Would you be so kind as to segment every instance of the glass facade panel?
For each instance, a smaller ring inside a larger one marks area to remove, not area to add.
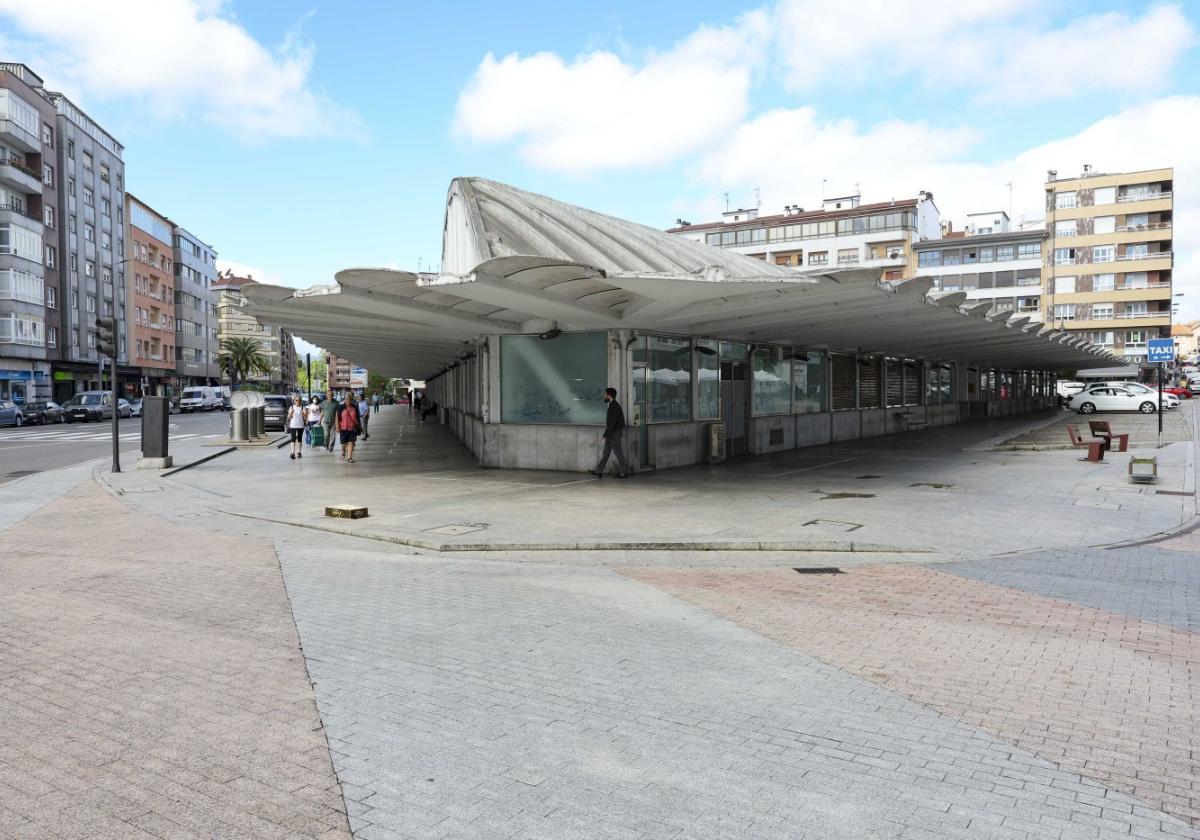
[[[692,383],[691,372],[691,339],[651,336],[649,340],[650,355],[648,376],[649,380],[649,418],[651,422],[691,420]]]
[[[810,350],[807,354],[807,359],[795,359],[792,364],[793,398],[793,413],[818,413],[828,410],[827,384],[826,386],[828,364],[826,354]]]
[[[501,421],[509,423],[567,423],[603,425],[607,416],[603,395],[608,383],[606,334],[598,333],[565,333],[548,341],[535,336],[506,335],[501,337]]]
[[[719,417],[720,403],[720,362],[718,342],[699,338],[696,343],[697,403],[697,419],[715,419]]]
[[[752,387],[754,416],[762,416],[791,413],[791,384],[790,377],[791,363],[782,358],[782,352],[775,348],[760,348],[753,351],[753,380]]]

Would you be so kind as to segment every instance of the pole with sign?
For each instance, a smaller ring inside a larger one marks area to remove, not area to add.
[[[108,356],[110,360],[111,380],[110,400],[112,411],[112,473],[121,473],[119,454],[119,406],[117,393],[116,348],[116,327],[113,317],[100,317],[95,319],[97,350],[103,366],[103,356]]]
[[[1173,362],[1175,358],[1174,340],[1170,338],[1160,338],[1148,340],[1148,361],[1156,364],[1157,368],[1158,396],[1158,448],[1162,447],[1162,425],[1163,403],[1162,391],[1164,386],[1163,375],[1163,362]]]

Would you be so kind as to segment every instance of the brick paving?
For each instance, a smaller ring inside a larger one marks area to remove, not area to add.
[[[1113,789],[1131,793],[1150,808],[1109,808],[1093,793],[1078,791],[1083,812],[1072,812],[1058,828],[1073,823],[1097,825],[1135,815],[1127,830],[1170,831],[1161,811],[1200,826],[1200,638],[1195,634],[1131,617],[918,567],[883,566],[854,569],[839,575],[800,575],[790,570],[699,570],[631,569],[630,577],[664,588],[697,605],[972,726]],[[1054,786],[1023,776],[1035,789],[1048,794]]]
[[[936,570],[1123,615],[1192,632],[1200,632],[1200,567],[1195,554],[1185,547],[1174,548],[1185,536],[1146,546],[1115,549],[1068,549],[1043,551],[1006,557],[936,565]]]
[[[778,629],[797,625],[797,616],[756,609],[780,599],[749,577],[658,570],[638,574],[650,587],[610,570],[408,557],[387,548],[319,547],[299,539],[279,544],[281,563],[356,838],[365,840],[679,838],[781,840],[845,838],[1089,838],[1198,836],[1188,825],[1102,783],[979,730],[992,706],[980,701],[975,719],[960,723],[876,683],[885,669],[958,695],[939,681],[940,635],[870,647],[880,594],[862,591],[857,621],[826,608],[828,625],[804,623],[821,644],[809,645]],[[976,650],[977,692],[1010,707],[1006,647],[1021,647],[1027,631],[1013,620],[997,638],[998,671],[985,667],[991,651]],[[767,615],[784,645],[668,595],[659,584],[726,609],[740,621]],[[867,678],[822,663],[797,648],[824,646],[869,658]],[[800,601],[784,582],[791,571],[765,573],[785,601]],[[1096,742],[1095,759],[1107,761],[1116,744]],[[936,576],[978,590],[987,586],[947,575]],[[859,642],[839,648],[835,637],[843,634]]]
[[[347,821],[274,554],[269,543],[173,525],[117,501],[89,481],[0,534],[0,826],[0,837],[77,840],[108,838],[348,838]]]

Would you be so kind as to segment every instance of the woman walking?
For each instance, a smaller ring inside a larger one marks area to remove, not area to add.
[[[289,408],[287,419],[287,426],[290,436],[291,450],[290,459],[302,458],[303,436],[306,420],[305,411],[300,395],[293,397],[293,403]]]
[[[317,396],[312,396],[309,405],[305,406],[305,418],[306,422],[305,437],[305,442],[311,446],[313,443],[313,430],[320,425],[321,419],[321,409]]]
[[[340,411],[337,418],[337,422],[342,450],[342,458],[350,463],[354,462],[353,458],[354,448],[361,426],[358,409],[354,399],[349,397]]]

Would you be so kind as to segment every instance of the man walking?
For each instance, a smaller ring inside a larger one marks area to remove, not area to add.
[[[608,404],[605,430],[603,436],[605,442],[601,459],[595,468],[587,471],[598,477],[602,478],[610,455],[615,452],[618,468],[617,477],[623,479],[628,477],[629,471],[623,447],[623,434],[626,426],[623,411],[616,399],[617,393],[616,388],[608,387],[605,392],[604,401]]]
[[[335,444],[334,434],[338,410],[338,403],[332,390],[327,393],[326,399],[321,406],[321,424],[323,428],[326,447],[327,451],[332,452]]]
[[[362,437],[365,442],[369,437],[370,404],[364,391],[358,402],[357,406],[362,432]]]

